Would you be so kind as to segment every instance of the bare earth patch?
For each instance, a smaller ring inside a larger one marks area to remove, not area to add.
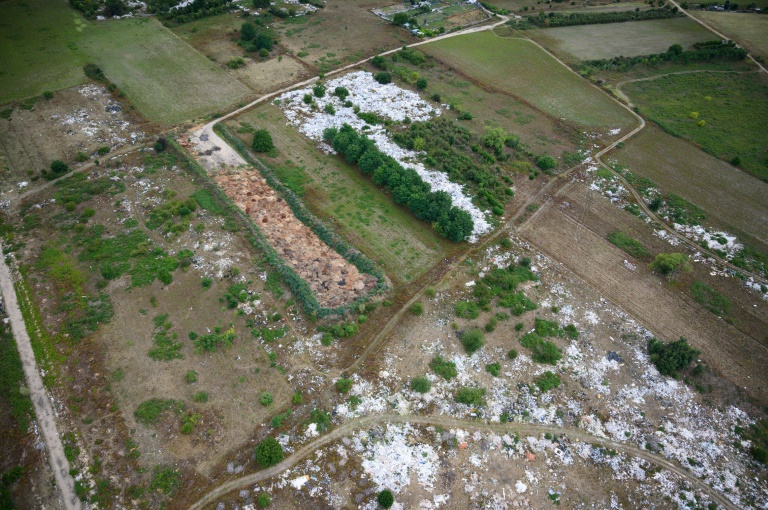
[[[275,250],[296,273],[308,283],[322,307],[335,307],[350,302],[372,290],[377,281],[373,276],[360,273],[358,269],[321,241],[310,229],[296,218],[290,208],[253,168],[216,176],[215,181],[222,189],[259,227]]]

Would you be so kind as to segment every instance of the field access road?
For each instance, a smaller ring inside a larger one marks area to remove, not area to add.
[[[671,4],[688,17],[708,30],[712,32],[723,40],[729,40],[730,38],[723,34],[707,23],[690,14],[687,10],[683,9],[679,3],[675,0],[669,0]],[[748,52],[747,57],[757,66],[764,72],[768,73],[768,70]]]
[[[226,494],[243,487],[255,484],[273,477],[292,467],[305,458],[316,453],[321,448],[361,428],[368,428],[395,423],[429,426],[438,426],[448,429],[458,429],[506,434],[532,435],[537,436],[549,433],[559,437],[612,449],[643,460],[667,470],[677,475],[710,496],[719,506],[731,510],[737,510],[738,507],[676,462],[628,444],[594,436],[579,429],[567,429],[527,423],[488,423],[475,419],[463,419],[446,416],[430,416],[382,414],[355,419],[343,424],[326,434],[303,446],[289,457],[276,465],[226,482],[212,490],[191,506],[189,510],[201,510]]]
[[[63,505],[66,510],[78,510],[82,508],[80,500],[75,493],[74,480],[69,473],[70,467],[57,429],[56,418],[49,395],[44,385],[37,366],[29,335],[20,309],[14,287],[11,273],[4,256],[0,255],[0,289],[7,314],[10,320],[12,331],[20,356],[35,412],[37,424],[48,451],[50,464]],[[2,253],[2,245],[0,245],[0,254]]]

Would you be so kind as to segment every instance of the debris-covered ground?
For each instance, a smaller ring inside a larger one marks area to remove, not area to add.
[[[433,191],[446,191],[451,197],[453,205],[469,213],[474,223],[472,240],[491,230],[492,225],[486,220],[486,214],[473,204],[471,199],[461,185],[450,181],[445,173],[428,169],[419,161],[420,154],[401,147],[392,141],[384,124],[368,122],[357,113],[370,114],[396,123],[424,121],[441,114],[441,107],[434,107],[422,99],[417,93],[403,89],[394,84],[380,84],[374,79],[372,74],[364,71],[357,71],[329,81],[325,85],[326,91],[322,97],[314,97],[312,88],[299,89],[285,93],[276,101],[284,112],[289,123],[311,139],[319,143],[321,150],[330,154],[334,150],[323,141],[323,130],[333,127],[338,128],[346,124],[375,141],[380,150],[392,157],[404,166],[415,170],[425,182],[429,183]],[[348,90],[349,95],[344,99],[332,94],[338,86]],[[304,99],[308,94],[312,101],[308,104]],[[334,113],[329,113],[328,105],[332,106]]]

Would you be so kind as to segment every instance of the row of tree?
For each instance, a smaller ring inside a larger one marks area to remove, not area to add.
[[[341,129],[331,128],[325,130],[323,134],[325,139],[333,145],[334,150],[344,155],[350,164],[357,164],[363,173],[372,177],[374,182],[390,191],[395,202],[407,206],[420,219],[430,222],[439,234],[455,242],[459,242],[467,238],[473,231],[474,223],[469,213],[454,206],[449,194],[443,191],[432,192],[430,185],[424,181],[415,170],[405,168],[393,158],[385,154],[376,147],[375,143],[364,135],[360,135],[346,123]]]
[[[653,66],[666,63],[686,64],[700,62],[725,61],[740,61],[747,57],[747,51],[731,42],[716,41],[710,44],[695,45],[693,50],[684,51],[681,45],[677,44],[671,46],[667,52],[657,54],[626,57],[621,56],[607,59],[585,61],[584,65],[597,69],[624,72],[640,65]]]
[[[528,25],[540,28],[549,28],[580,25],[613,23],[635,21],[664,19],[683,16],[676,7],[672,9],[662,8],[643,10],[636,9],[631,11],[577,13],[561,14],[550,12],[547,16],[543,11],[536,15],[525,16],[520,20],[513,20],[508,22],[516,28],[532,28]]]

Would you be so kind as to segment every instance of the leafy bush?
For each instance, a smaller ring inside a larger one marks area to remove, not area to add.
[[[215,352],[220,344],[226,347],[229,347],[236,338],[236,334],[234,328],[230,328],[222,333],[215,331],[221,328],[214,328],[214,333],[204,335],[200,336],[193,341],[196,353],[209,352]]]
[[[335,385],[336,389],[340,394],[344,394],[348,393],[351,389],[353,385],[352,379],[342,378],[336,381]]]
[[[533,360],[542,363],[554,365],[562,358],[562,352],[555,344],[550,341],[543,339],[536,331],[528,333],[521,338],[520,342],[523,346],[532,350],[532,356]]]
[[[470,355],[483,347],[484,343],[484,335],[482,331],[478,329],[473,329],[465,331],[461,335],[460,340],[466,352]]]
[[[182,420],[180,430],[181,434],[190,434],[193,432],[196,425],[202,418],[202,415],[198,413],[188,413],[182,417]]]
[[[654,364],[661,374],[676,377],[679,372],[689,366],[690,364],[701,352],[689,346],[687,341],[684,337],[680,337],[680,339],[669,343],[665,343],[654,338],[649,339],[648,350],[650,357],[650,361]]]
[[[314,85],[312,90],[315,97],[321,98],[325,96],[326,88],[323,84],[319,83],[315,85]]]
[[[256,500],[257,505],[261,508],[266,508],[270,506],[271,504],[271,500],[270,495],[265,492],[261,492],[263,493],[260,493]]]
[[[440,356],[438,355],[433,358],[429,364],[429,367],[437,374],[443,377],[444,379],[449,380],[456,377],[458,373],[455,362],[445,360]]]
[[[508,351],[507,355],[508,359],[512,360],[516,359],[518,355],[518,351],[516,349],[512,349]]]
[[[692,269],[688,256],[682,253],[675,252],[673,253],[661,253],[656,256],[654,260],[649,266],[652,270],[660,273],[666,276],[671,276],[681,272],[690,272]]]
[[[282,461],[284,457],[282,446],[280,444],[276,439],[269,437],[261,441],[255,448],[255,455],[257,464],[262,468],[270,467]]]
[[[468,301],[460,301],[454,306],[454,310],[457,316],[461,318],[470,319],[476,319],[479,315],[479,308],[477,303]]]
[[[497,363],[487,364],[486,367],[486,371],[495,377],[499,377],[500,375],[501,366],[500,363],[496,362]]]
[[[711,312],[717,315],[722,316],[729,315],[733,304],[730,299],[720,294],[713,288],[703,282],[697,280],[692,283],[690,290],[692,297],[696,302],[701,304]]]
[[[253,150],[257,152],[264,153],[268,153],[272,152],[275,148],[271,135],[268,130],[264,129],[260,129],[255,132],[253,137],[252,146]]]
[[[327,431],[330,427],[331,423],[331,419],[330,414],[320,409],[313,409],[310,414],[310,422],[317,424],[317,431],[323,432]]]
[[[455,396],[455,400],[460,403],[473,406],[479,406],[483,405],[486,392],[485,388],[476,388],[464,387],[459,389]]]
[[[423,304],[419,302],[415,302],[409,309],[409,311],[414,315],[419,316],[423,315],[424,311]]]
[[[545,155],[537,158],[536,163],[538,167],[542,170],[547,171],[552,169],[557,166],[557,162],[552,156]]]
[[[380,72],[374,75],[374,79],[381,84],[387,84],[391,83],[392,79],[392,75],[388,72]]]
[[[208,402],[209,396],[206,391],[198,391],[193,397],[193,401],[197,403],[204,403]]]
[[[268,406],[272,404],[274,400],[274,398],[272,394],[268,392],[263,392],[260,396],[259,401],[262,406]]]
[[[189,370],[185,375],[185,382],[188,384],[192,384],[196,382],[197,382],[197,372],[193,370]]]
[[[614,231],[609,234],[608,239],[614,245],[636,258],[641,259],[650,259],[650,252],[639,242],[621,231]]]
[[[152,425],[158,421],[163,412],[168,411],[182,412],[184,406],[182,402],[171,399],[166,400],[157,398],[154,398],[143,402],[141,402],[133,414],[137,421],[146,425]]]
[[[149,486],[149,491],[154,492],[158,492],[170,497],[174,495],[176,491],[180,488],[182,484],[180,472],[171,466],[158,466],[160,465],[154,467],[153,478]]]
[[[385,508],[389,508],[393,505],[394,501],[394,496],[390,490],[385,489],[380,492],[377,496],[377,501],[381,507]]]
[[[547,371],[539,376],[535,381],[535,384],[539,389],[542,393],[549,391],[550,389],[559,387],[561,381],[559,376],[550,371]]]
[[[410,384],[411,390],[420,393],[424,394],[430,391],[431,387],[431,383],[427,377],[423,376],[417,377],[412,379]]]

